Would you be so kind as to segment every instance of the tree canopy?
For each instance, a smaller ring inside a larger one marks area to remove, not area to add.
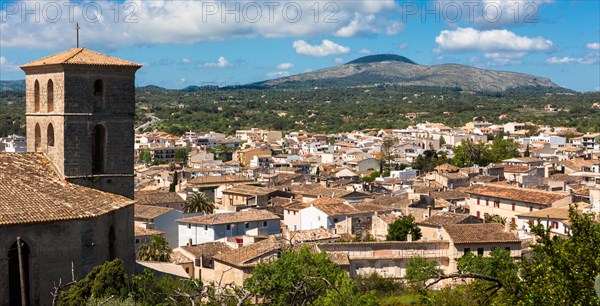
[[[170,256],[171,250],[167,243],[166,239],[161,236],[156,235],[153,236],[150,244],[142,244],[139,248],[137,256],[139,260],[146,261],[156,261],[167,262],[170,260]]]
[[[192,198],[188,199],[183,209],[184,214],[195,213],[200,213],[211,214],[214,212],[215,206],[214,204],[206,194],[202,192],[197,192]]]
[[[391,241],[406,241],[409,234],[411,234],[413,242],[420,239],[422,235],[421,230],[416,224],[412,215],[400,217],[389,226],[388,234],[387,235],[386,240]]]

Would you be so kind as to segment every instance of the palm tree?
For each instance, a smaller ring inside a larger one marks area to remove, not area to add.
[[[214,212],[215,206],[211,201],[209,197],[205,194],[201,192],[197,193],[191,198],[187,202],[183,209],[183,213],[187,214],[190,213],[198,213],[202,212],[206,214],[211,214]]]
[[[171,250],[167,243],[166,239],[161,236],[154,235],[150,244],[144,244],[140,246],[138,252],[137,256],[139,260],[146,261],[152,261],[169,262]]]

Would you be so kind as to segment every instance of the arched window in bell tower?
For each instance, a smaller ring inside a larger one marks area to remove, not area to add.
[[[34,112],[39,112],[40,110],[40,86],[38,80],[36,80],[34,84]]]
[[[48,125],[47,132],[47,146],[50,147],[54,147],[54,131],[53,126],[51,123]]]
[[[54,110],[54,92],[53,81],[51,80],[49,80],[47,86],[47,112],[53,112]]]
[[[35,129],[34,141],[35,147],[35,152],[40,152],[41,150],[41,130],[39,124],[36,124]]]
[[[96,125],[92,132],[92,173],[96,174],[105,173],[105,161],[106,139],[106,130],[104,126],[100,125]]]
[[[94,93],[93,91],[94,99],[94,111],[99,111],[103,109],[104,107],[104,82],[100,79],[99,79],[94,82]]]

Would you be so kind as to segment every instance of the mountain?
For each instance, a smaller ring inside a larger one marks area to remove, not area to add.
[[[364,64],[369,63],[389,61],[400,62],[411,64],[418,64],[413,61],[403,56],[401,56],[393,54],[381,54],[377,55],[371,55],[362,57],[352,61],[346,64]]]
[[[261,82],[252,84],[270,88],[356,87],[386,85],[421,86],[427,87],[458,88],[465,91],[488,92],[502,92],[510,89],[525,88],[541,88],[550,91],[561,88],[549,79],[526,74],[503,71],[487,70],[465,65],[453,64],[446,64],[430,66],[420,65],[405,57],[392,54],[382,54],[366,56],[342,65],[319,70]]]
[[[13,91],[24,92],[25,90],[25,80],[16,80],[14,81],[0,81],[0,91]]]
[[[428,66],[419,64],[403,56],[392,54],[381,54],[365,56],[341,65],[310,72],[244,85],[226,87],[202,86],[192,85],[178,91],[190,93],[206,90],[266,89],[288,89],[331,88],[368,87],[386,85],[395,85],[447,89],[481,92],[504,92],[519,91],[527,89],[537,93],[544,93],[560,91],[569,92],[573,91],[562,88],[547,78],[525,74],[505,71],[486,70],[465,65],[453,64],[447,64]],[[25,91],[25,80],[18,81],[0,81],[0,91]],[[167,89],[152,85],[137,88],[138,91],[166,91]]]

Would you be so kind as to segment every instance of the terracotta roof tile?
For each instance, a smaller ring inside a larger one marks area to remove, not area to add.
[[[552,203],[565,198],[569,196],[569,195],[563,193],[521,188],[509,186],[491,184],[481,186],[475,186],[465,189],[465,192],[471,195],[478,195],[498,198],[542,205],[552,205]]]
[[[544,219],[548,217],[552,219],[566,220],[569,219],[569,207],[567,204],[566,206],[556,207],[552,207],[535,211],[519,214],[516,216],[522,217],[535,218],[539,218]],[[586,203],[578,203],[578,212],[582,212],[584,207],[589,205]]]
[[[222,176],[201,176],[188,180],[188,185],[199,186],[216,186],[235,183],[250,183],[255,181],[253,180],[241,175],[224,175]]]
[[[397,214],[386,214],[382,215],[378,215],[377,217],[387,224],[391,224],[395,222],[399,217]]]
[[[267,239],[244,246],[240,248],[222,252],[214,257],[214,259],[220,261],[239,267],[253,267],[257,265],[259,261],[257,259],[270,253],[278,251],[284,248],[286,244],[280,239],[270,235]]]
[[[437,226],[441,226],[451,224],[458,224],[477,223],[481,223],[480,219],[467,214],[462,214],[447,212],[440,212],[423,221],[418,223],[424,225]]]
[[[277,189],[265,187],[261,187],[246,185],[240,185],[221,191],[224,193],[230,194],[247,195],[257,195],[261,196],[268,195],[276,191],[277,191]]]
[[[316,229],[303,230],[293,231],[289,231],[290,241],[293,244],[299,243],[312,242],[322,240],[335,239],[339,239],[340,235],[332,233],[332,232],[324,228],[318,228]]]
[[[64,220],[92,218],[133,204],[135,202],[125,197],[62,181],[54,171],[49,160],[41,153],[0,153],[0,225],[42,222],[48,222]]]
[[[223,224],[238,223],[245,222],[258,221],[280,219],[277,215],[273,213],[266,210],[253,210],[249,211],[243,211],[232,213],[222,213],[206,215],[180,219],[175,221],[182,223],[207,224],[210,225]]]
[[[443,227],[449,235],[451,240],[456,244],[485,243],[498,243],[502,242],[507,243],[519,243],[520,239],[513,233],[504,231],[504,225],[497,223],[481,223],[479,224],[451,224],[443,225]]]
[[[115,66],[120,66],[141,67],[142,65],[117,58],[113,57],[84,48],[73,48],[66,51],[45,57],[41,59],[30,62],[21,66],[21,68],[26,68],[47,65],[54,65],[58,64],[63,65],[92,65]]]
[[[134,236],[137,237],[149,236],[162,235],[165,233],[162,231],[152,229],[148,229],[137,226],[135,226],[134,229]]]
[[[149,219],[153,219],[160,216],[170,212],[174,210],[173,208],[162,207],[158,206],[146,205],[140,205],[136,204],[135,206],[134,204],[134,217],[136,218]]]
[[[221,252],[232,250],[232,249],[227,243],[223,242],[209,242],[191,246],[182,246],[181,248],[195,256],[197,258],[203,257],[207,258],[211,258]]]
[[[145,191],[135,192],[135,199],[137,202],[137,204],[144,205],[150,205],[171,204],[180,204],[185,203],[185,200],[178,194],[174,192],[167,192]]]

